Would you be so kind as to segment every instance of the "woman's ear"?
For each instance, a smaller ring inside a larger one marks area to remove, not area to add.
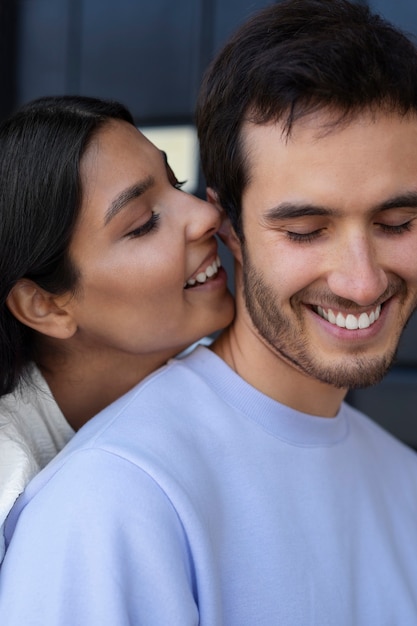
[[[6,300],[6,304],[11,313],[23,324],[45,335],[52,337],[63,339],[68,339],[74,334],[77,328],[76,324],[70,312],[64,304],[70,300],[68,296],[64,299],[60,296],[56,296],[44,290],[31,280],[27,279],[20,279],[12,288]]]
[[[224,211],[218,200],[218,194],[212,188],[208,187],[206,190],[207,198],[208,202],[216,207],[223,216],[222,224],[218,232],[220,238],[230,250],[236,260],[240,263],[242,263],[242,258],[241,243],[229,219],[225,215]]]

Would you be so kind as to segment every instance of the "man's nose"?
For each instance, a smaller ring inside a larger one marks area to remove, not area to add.
[[[385,291],[388,285],[388,279],[385,271],[378,261],[377,253],[371,241],[364,237],[357,236],[341,243],[335,252],[333,267],[328,276],[328,284],[332,292],[340,297],[356,303],[361,306],[368,306],[374,304]]]

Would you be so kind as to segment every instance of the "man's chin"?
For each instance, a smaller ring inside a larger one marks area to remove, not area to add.
[[[340,389],[349,389],[351,390],[364,388],[378,384],[384,377],[387,373],[394,359],[385,357],[383,358],[375,359],[347,359],[345,364],[335,365],[331,368],[313,367],[309,373],[321,381]]]

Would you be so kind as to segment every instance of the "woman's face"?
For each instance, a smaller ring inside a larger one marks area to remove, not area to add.
[[[213,206],[179,190],[179,186],[162,153],[133,126],[123,121],[112,121],[101,129],[88,148],[81,162],[81,177],[83,189],[83,200],[80,214],[70,246],[70,255],[80,274],[78,289],[69,304],[77,329],[76,336],[88,349],[95,348],[105,354],[175,354],[199,338],[227,325],[233,316],[233,300],[227,290],[225,271],[217,268],[217,243],[214,236],[220,226],[221,216]]]

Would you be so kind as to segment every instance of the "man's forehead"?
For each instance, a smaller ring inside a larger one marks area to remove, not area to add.
[[[376,124],[382,120],[387,121],[402,121],[417,125],[417,111],[411,110],[407,113],[383,105],[376,107],[371,107],[364,109],[349,111],[332,107],[318,107],[292,118],[291,113],[286,111],[278,117],[265,121],[258,121],[256,116],[248,116],[242,124],[241,135],[244,144],[257,134],[255,130],[262,127],[280,134],[283,144],[292,141],[296,141],[299,136],[308,133],[317,141],[330,135],[339,133],[350,126]]]
[[[347,123],[327,128],[327,132],[323,133],[328,118],[323,115],[301,120],[294,128],[291,137],[284,137],[280,124],[261,124],[247,123],[243,130],[247,183],[242,195],[243,207],[256,204],[260,211],[270,210],[276,207],[318,207],[333,212],[351,211],[353,206],[360,211],[372,212],[393,203],[399,207],[399,198],[414,198],[417,187],[417,115],[403,116],[397,113],[387,112],[374,113],[366,112],[353,118]]]

